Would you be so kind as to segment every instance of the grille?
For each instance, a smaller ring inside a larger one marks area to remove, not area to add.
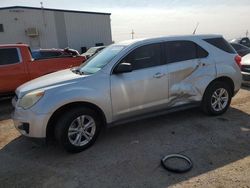
[[[16,102],[18,100],[18,96],[16,94],[14,98],[15,100]]]
[[[250,65],[242,65],[242,71],[245,72],[249,72],[250,74]]]

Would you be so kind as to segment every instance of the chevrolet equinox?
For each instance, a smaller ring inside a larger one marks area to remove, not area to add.
[[[242,77],[240,69],[241,59],[229,43],[220,35],[194,35],[190,36],[174,36],[126,41],[111,45],[79,67],[56,72],[33,80],[19,87],[16,91],[16,95],[12,102],[15,108],[13,115],[14,125],[24,136],[39,138],[45,138],[52,134],[66,150],[72,152],[79,152],[91,146],[96,140],[100,131],[104,127],[153,116],[191,107],[200,106],[204,113],[211,115],[219,115],[224,113],[230,105],[231,99],[240,89]]]

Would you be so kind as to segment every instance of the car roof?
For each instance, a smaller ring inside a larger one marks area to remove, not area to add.
[[[36,49],[31,51],[35,52],[64,52],[64,50],[62,49]]]
[[[0,44],[0,47],[29,47],[29,45],[25,44]]]
[[[210,34],[208,35],[184,35],[170,36],[166,36],[151,38],[146,38],[136,39],[128,40],[117,43],[115,44],[122,45],[129,45],[139,42],[154,42],[167,40],[171,39],[176,40],[184,39],[182,40],[194,39],[198,38],[201,39],[218,38],[222,37],[222,35]]]

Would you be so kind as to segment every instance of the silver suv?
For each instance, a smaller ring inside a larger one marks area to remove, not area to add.
[[[219,35],[188,36],[166,37],[127,41],[111,45],[79,67],[61,71],[44,76],[29,82],[19,87],[16,91],[16,96],[13,100],[15,110],[13,117],[16,128],[24,135],[30,137],[43,138],[53,135],[66,150],[73,152],[79,152],[91,146],[95,141],[99,133],[103,127],[119,124],[141,118],[153,116],[199,105],[206,114],[213,115],[221,115],[228,109],[232,97],[239,91],[242,78],[240,68],[241,59],[230,45]]]

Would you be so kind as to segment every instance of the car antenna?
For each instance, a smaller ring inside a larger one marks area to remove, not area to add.
[[[199,26],[199,21],[196,25],[196,26],[193,32],[193,35],[195,35],[197,30]]]

